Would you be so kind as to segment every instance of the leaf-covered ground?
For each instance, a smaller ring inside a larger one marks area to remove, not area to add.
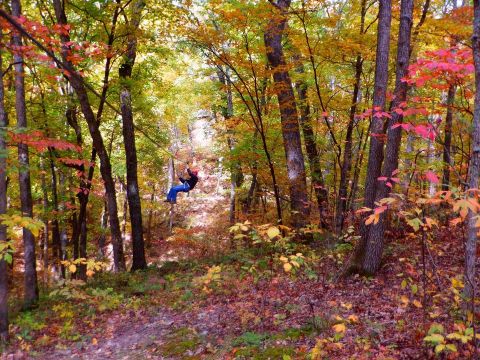
[[[215,180],[207,178],[199,191],[179,200],[176,217],[176,230],[172,236],[159,236],[167,231],[162,227],[154,243],[149,244],[149,258],[155,260],[147,271],[133,274],[98,274],[86,284],[70,283],[55,294],[43,297],[38,309],[27,313],[17,312],[12,320],[13,343],[4,352],[3,358],[76,359],[379,359],[418,359],[433,358],[435,345],[444,345],[440,355],[452,358],[469,358],[474,350],[470,343],[446,334],[466,333],[458,292],[461,285],[455,278],[461,271],[461,238],[446,228],[437,229],[428,239],[422,256],[421,237],[413,236],[400,228],[390,230],[385,262],[378,276],[370,278],[356,276],[345,278],[339,277],[352,247],[353,236],[338,242],[321,235],[309,244],[291,244],[290,252],[303,254],[305,262],[287,273],[277,253],[261,242],[253,243],[243,239],[232,240],[228,233],[228,204],[226,196],[216,194]],[[433,323],[442,325],[438,344],[423,341]],[[42,291],[49,295],[52,289]]]

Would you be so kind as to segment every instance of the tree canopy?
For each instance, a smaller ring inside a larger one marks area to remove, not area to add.
[[[479,234],[480,120],[480,3],[454,0],[336,0],[159,0],[0,0],[0,338],[4,355],[50,358],[223,358],[227,359],[478,358],[476,242]]]

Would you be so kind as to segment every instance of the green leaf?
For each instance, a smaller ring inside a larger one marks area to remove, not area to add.
[[[13,258],[11,254],[10,253],[6,253],[5,255],[4,253],[3,259],[9,264],[11,264],[13,260]]]
[[[412,284],[410,288],[411,288],[412,294],[415,294],[413,295],[417,294],[418,290],[418,286],[416,284]]]
[[[424,225],[422,221],[418,218],[413,218],[415,219],[411,219],[407,220],[407,224],[411,226],[414,230],[414,231],[418,231],[420,227]]]
[[[427,342],[431,343],[435,345],[443,343],[445,340],[444,336],[440,334],[435,334],[437,333],[426,336],[423,340],[426,342]]]
[[[279,235],[280,235],[280,230],[276,227],[272,226],[267,230],[267,234],[270,239],[272,239]]]
[[[433,323],[430,327],[428,333],[428,335],[443,333],[444,332],[444,328],[443,325],[437,323]]]

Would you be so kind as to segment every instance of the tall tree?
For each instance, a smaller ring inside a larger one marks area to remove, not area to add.
[[[453,117],[453,107],[455,99],[456,88],[454,84],[450,84],[448,91],[446,104],[447,110],[445,121],[444,145],[443,148],[443,163],[442,190],[446,191],[449,189],[450,181],[450,169],[452,165],[451,156],[452,133]]]
[[[137,47],[137,34],[140,23],[142,10],[145,6],[144,0],[138,0],[131,3],[131,18],[128,25],[127,49],[124,56],[124,60],[119,69],[119,73],[122,87],[120,94],[120,99],[123,127],[123,137],[125,148],[126,160],[127,194],[129,209],[132,235],[133,257],[131,270],[145,269],[147,265],[145,257],[142,217],[141,201],[137,173],[137,154],[135,142],[135,134],[131,95],[131,76],[136,57]]]
[[[343,159],[340,172],[340,180],[337,201],[335,231],[339,236],[343,229],[345,214],[346,209],[347,211],[348,182],[349,182],[352,163],[353,132],[355,124],[355,119],[359,97],[361,84],[361,78],[363,70],[363,59],[360,53],[358,53],[354,64],[355,78],[353,89],[352,102],[350,108],[349,120],[348,123],[345,138],[345,145],[343,153]],[[366,0],[362,0],[361,7],[360,36],[364,35],[365,29],[366,5]]]
[[[268,61],[273,73],[274,85],[274,90],[277,96],[278,100],[281,119],[283,142],[287,161],[287,172],[289,183],[289,187],[293,224],[295,228],[300,228],[306,225],[307,220],[310,210],[307,196],[306,175],[301,143],[301,139],[295,97],[283,50],[282,40],[284,31],[287,24],[287,13],[290,6],[291,0],[279,0],[276,2],[272,1],[273,11],[272,18],[267,26],[264,35],[264,39]]]
[[[6,213],[7,209],[7,160],[6,131],[8,123],[7,113],[5,107],[5,95],[3,75],[3,55],[0,49],[0,215]],[[4,255],[6,254],[0,254],[0,340],[5,342],[8,338],[9,321],[8,318],[8,289],[7,264]],[[7,230],[5,225],[0,224],[0,243],[7,241]],[[0,30],[0,44],[3,40],[3,35]],[[4,6],[4,1],[0,1],[0,5]]]
[[[80,257],[85,259],[87,255],[87,207],[89,200],[89,196],[95,171],[94,163],[97,156],[97,152],[93,146],[91,153],[90,161],[92,165],[89,166],[87,171],[82,163],[79,169],[82,175],[80,179],[80,187],[81,191],[78,193],[79,205],[76,228],[73,233],[72,240],[74,247],[74,258]],[[109,79],[112,65],[112,57],[108,56],[105,61],[104,68],[102,91],[100,95],[100,99],[96,115],[96,120],[99,125],[102,119],[110,83]],[[77,119],[76,105],[72,98],[67,108],[66,115],[67,122],[74,129],[78,145],[83,146],[82,132]],[[110,30],[108,31],[107,46],[111,48],[115,39],[118,19],[120,12],[123,8],[120,3],[117,3],[113,13]],[[86,278],[86,266],[82,264],[78,267],[78,276],[83,279]],[[105,218],[108,218],[108,202],[105,202],[105,208],[107,211]],[[66,94],[74,93],[70,87],[67,87]],[[100,252],[104,251],[100,249]]]
[[[233,117],[233,96],[230,75],[228,67],[224,70],[217,70],[217,76],[219,81],[222,86],[222,94],[221,96],[222,100],[221,111],[226,123],[227,143],[231,155],[233,155],[236,144],[236,140],[233,133],[227,121]],[[231,176],[230,183],[230,215],[229,219],[232,226],[236,220],[236,189],[242,185],[244,179],[241,164],[237,159],[230,159],[230,172]]]
[[[93,145],[97,153],[100,160],[100,171],[104,182],[109,214],[110,228],[112,240],[114,259],[114,266],[116,271],[121,271],[125,270],[125,261],[123,248],[123,244],[118,217],[118,207],[117,207],[115,186],[112,174],[112,169],[109,157],[100,131],[98,122],[92,110],[84,80],[75,69],[72,63],[68,60],[70,55],[69,36],[64,33],[61,35],[62,47],[62,58],[68,72],[68,80],[74,89],[80,104],[81,109],[88,126],[89,131],[92,138]],[[61,0],[55,0],[53,1],[57,23],[61,26],[68,25],[64,7]]]
[[[23,43],[21,34],[17,32],[12,32],[12,43],[15,47],[14,55],[15,83],[15,104],[18,132],[25,132],[27,129],[27,119],[25,95],[25,81],[24,60],[21,50]],[[23,228],[24,256],[25,265],[24,276],[24,308],[29,309],[37,303],[39,294],[38,289],[36,268],[35,239],[31,231],[27,228]],[[19,179],[22,216],[33,217],[33,209],[29,161],[29,150],[27,144],[18,143]],[[20,0],[11,0],[12,16],[19,18],[22,14]]]
[[[386,96],[386,92],[388,84],[388,68],[390,45],[391,16],[391,0],[380,0],[379,5],[376,56],[375,79],[373,101],[374,116],[372,116],[370,130],[371,132],[369,153],[366,176],[365,185],[364,205],[369,208],[373,208],[374,204],[377,180],[380,175],[383,158],[383,142],[382,135],[384,132],[384,117],[379,113],[385,110]],[[349,271],[363,271],[362,267],[366,250],[368,234],[364,225],[362,225],[362,236],[355,250]]]
[[[411,32],[413,20],[413,0],[402,0],[400,14],[400,27],[397,47],[396,70],[396,80],[394,94],[394,98],[391,104],[391,109],[398,109],[402,103],[406,101],[407,96],[408,84],[403,80],[408,73],[409,60],[411,52]],[[362,273],[372,274],[376,272],[380,266],[383,251],[384,239],[385,225],[386,217],[383,211],[378,222],[373,224],[369,225],[367,229],[368,233],[366,245],[362,261],[360,267]],[[398,167],[402,130],[401,126],[395,126],[403,121],[403,114],[393,111],[392,117],[388,121],[387,143],[385,151],[385,158],[381,173],[382,178],[389,179],[393,178]],[[387,181],[382,181],[378,180],[376,188],[375,202],[387,197],[391,190],[391,186],[388,186]]]
[[[327,217],[328,199],[328,194],[325,185],[320,162],[320,157],[315,140],[315,135],[313,129],[311,117],[310,106],[307,95],[307,85],[302,79],[297,80],[295,85],[297,93],[300,116],[300,124],[305,142],[305,146],[309,164],[311,179],[317,201],[320,218],[320,224],[323,229],[328,227]],[[304,69],[303,64],[297,67],[297,72],[304,75]]]
[[[474,0],[474,11],[473,28],[472,43],[475,73],[475,94],[473,120],[471,137],[472,139],[472,147],[468,176],[468,186],[472,191],[468,193],[468,196],[477,198],[478,194],[480,171],[480,0]],[[475,287],[476,281],[475,277],[476,271],[475,265],[477,257],[477,246],[478,228],[476,224],[477,220],[477,215],[470,209],[467,216],[468,225],[467,236],[465,248],[465,268],[464,272],[465,280],[465,284],[464,293],[467,298],[472,298],[475,293]]]

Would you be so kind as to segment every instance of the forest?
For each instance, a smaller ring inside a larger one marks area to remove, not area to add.
[[[480,277],[476,270],[480,219],[480,0],[208,0],[0,0],[0,359],[20,359],[480,359]]]

